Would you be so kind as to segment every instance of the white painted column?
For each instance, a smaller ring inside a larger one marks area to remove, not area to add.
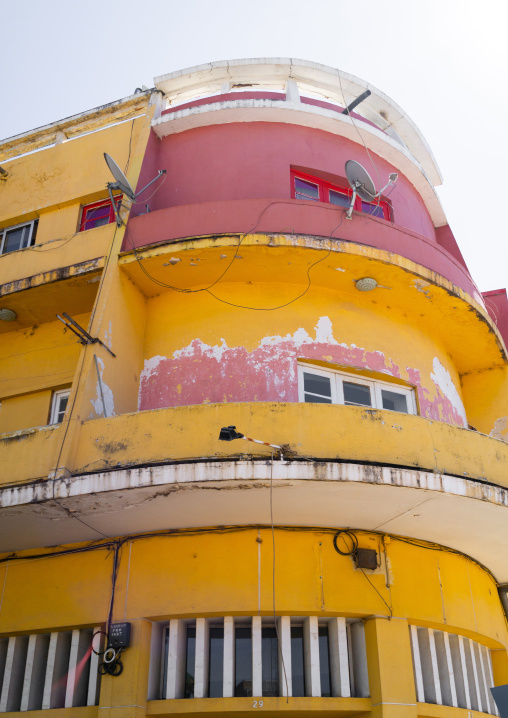
[[[436,702],[438,705],[442,705],[442,694],[441,689],[439,672],[436,649],[435,643],[434,630],[432,629],[428,629],[429,641],[429,646],[430,650],[432,671],[434,683]]]
[[[483,712],[481,696],[479,682],[478,674],[478,670],[474,648],[474,644],[472,640],[469,640],[469,646],[475,687],[478,707],[478,711]]]
[[[224,617],[223,671],[223,697],[234,697],[235,687],[235,630],[233,617]]]
[[[57,708],[64,707],[65,695],[65,678],[67,674],[69,662],[70,642],[70,634],[66,632],[55,632],[51,634],[46,671],[43,695],[42,709]]]
[[[466,707],[467,709],[471,709],[471,704],[469,684],[466,659],[465,652],[464,641],[463,637],[459,635],[458,639],[460,660],[464,687]]]
[[[209,620],[201,617],[196,620],[195,669],[194,698],[204,698],[208,695],[209,665]]]
[[[42,701],[48,649],[49,645],[49,635],[45,634],[35,634],[30,636],[25,667],[24,679],[20,710],[23,711],[40,709]]]
[[[68,674],[65,697],[65,707],[73,707],[74,693],[76,682],[76,671],[78,660],[78,651],[80,632],[78,628],[72,631],[70,656],[69,657],[69,667]]]
[[[347,641],[346,618],[336,617],[329,620],[328,624],[329,638],[329,645],[331,682],[332,696],[339,697],[350,697],[351,693],[350,689],[349,668]]]
[[[300,103],[300,96],[299,89],[297,83],[294,79],[288,79],[286,82],[285,95],[286,93],[286,101],[296,103]]]
[[[187,628],[184,621],[177,619],[170,620],[169,633],[169,643],[168,647],[166,693],[165,698],[170,699],[183,698],[185,689],[186,648],[187,636]]]
[[[7,704],[13,663],[15,644],[16,638],[11,636],[8,640],[8,645],[3,676],[2,688],[0,696],[0,712],[7,712]]]
[[[35,652],[37,635],[30,635],[27,653],[22,694],[21,700],[20,711],[28,711],[30,690],[32,678],[32,673],[35,657]]]
[[[492,664],[492,659],[490,650],[485,648],[487,670],[488,672],[488,687],[494,687],[494,682]],[[488,692],[491,708],[493,714],[499,716],[499,711],[491,693],[490,690]]]
[[[90,668],[88,684],[87,699],[87,706],[97,706],[99,701],[98,690],[100,683],[98,672],[99,656],[92,651],[90,658]],[[101,630],[99,626],[93,629],[93,635],[96,635],[93,639],[93,647],[96,651],[100,651],[102,634],[97,633]]]
[[[260,616],[253,616],[252,621],[252,697],[262,697],[262,620]]]
[[[292,677],[291,654],[291,629],[289,616],[282,616],[277,619],[277,629],[279,641],[278,662],[279,684],[279,695],[284,697],[288,696],[292,697]]]
[[[354,677],[354,684],[355,688],[354,693],[355,697],[368,697],[370,694],[368,669],[367,664],[367,659],[365,629],[365,625],[363,621],[355,621],[349,628],[351,650],[350,659],[350,663]]]
[[[422,667],[421,665],[421,661],[417,626],[410,626],[414,665],[417,697],[417,702],[425,702]]]
[[[318,623],[317,616],[310,616],[305,619],[303,627],[304,639],[305,689],[306,695],[314,697],[321,697],[320,665],[319,654],[319,644]]]
[[[451,705],[454,707],[458,707],[457,692],[456,688],[455,677],[452,658],[449,638],[449,634],[447,632],[443,632],[443,636],[445,651],[446,663],[448,675],[451,697]]]

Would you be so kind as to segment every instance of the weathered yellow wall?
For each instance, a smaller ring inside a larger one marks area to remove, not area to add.
[[[247,450],[242,442],[223,442],[218,440],[218,429],[234,422],[245,435],[255,437],[269,437],[277,445],[286,445],[299,456],[399,466],[407,466],[459,476],[483,479],[503,486],[507,486],[508,446],[483,435],[454,427],[442,422],[431,422],[416,416],[339,405],[250,402],[246,403],[203,405],[142,412],[87,422],[83,425],[80,444],[72,466],[74,471],[100,470],[117,466],[200,458],[237,456],[247,453],[257,456],[269,456],[269,449],[252,444]]]
[[[391,563],[391,585],[388,590],[384,566],[369,575],[371,586],[350,556],[340,556],[333,548],[333,531],[276,530],[276,607],[278,613],[293,615],[389,616],[389,605],[395,616],[413,623],[468,636],[491,647],[508,647],[506,624],[494,579],[475,563],[455,554],[414,545],[392,538],[387,547],[387,554]],[[115,599],[114,620],[141,618],[160,620],[170,617],[253,615],[258,614],[258,589],[261,597],[261,614],[270,615],[272,611],[272,542],[270,528],[263,528],[258,543],[258,529],[248,529],[230,532],[164,536],[127,542],[123,545]],[[102,623],[106,620],[111,587],[112,554],[101,550],[59,557],[0,565],[0,581],[3,585],[7,569],[2,611],[0,615],[0,632],[5,634]],[[359,546],[380,548],[380,536],[359,531]]]
[[[8,397],[66,385],[72,382],[81,346],[74,336],[60,321],[56,320],[40,326],[34,326],[16,332],[0,335],[0,396],[3,400]],[[83,326],[87,325],[89,315],[79,315],[74,318]]]
[[[5,163],[5,167],[9,172],[8,181],[3,183],[0,198],[0,228],[40,215],[39,225],[42,241],[58,238],[63,228],[75,231],[77,223],[76,207],[65,209],[62,218],[55,221],[54,213],[43,211],[71,203],[86,204],[108,196],[104,189],[107,182],[113,181],[103,156],[104,151],[109,153],[123,170],[128,161],[129,145],[132,130],[132,147],[136,144],[143,127],[144,117],[95,132],[75,139]]]
[[[508,368],[494,368],[488,371],[471,373],[463,376],[462,381],[463,392],[468,408],[469,421],[477,430],[490,436],[508,442]]]
[[[45,390],[2,400],[0,411],[0,434],[7,432],[17,431],[21,429],[49,424],[49,419],[52,395],[52,390]]]
[[[367,304],[358,290],[346,297],[340,292],[311,287],[304,299],[280,311],[246,312],[219,302],[206,293],[181,294],[170,291],[148,300],[145,348],[145,358],[148,362],[149,383],[173,384],[173,395],[164,387],[167,404],[159,403],[156,407],[224,400],[277,400],[277,395],[267,396],[257,394],[256,389],[247,398],[244,387],[265,379],[266,371],[275,371],[274,383],[285,386],[280,399],[296,400],[296,377],[293,370],[283,370],[289,356],[325,362],[332,368],[358,368],[375,372],[377,378],[400,378],[417,389],[421,414],[427,417],[457,423],[458,415],[440,387],[435,372],[435,361],[439,362],[460,394],[460,380],[454,365],[440,341],[431,337],[428,332],[392,307]],[[298,289],[291,285],[257,283],[254,289],[246,284],[222,284],[215,291],[225,300],[239,305],[258,306],[282,304],[298,294]],[[221,396],[207,394],[205,384],[217,389],[217,378],[211,371],[221,375]],[[165,363],[160,375],[150,367],[154,357]],[[145,387],[141,385],[141,407],[149,408],[151,399],[143,400]],[[236,372],[241,375],[236,386],[228,377]],[[269,363],[273,356],[281,359],[278,368]],[[179,397],[175,392],[176,383],[182,387]]]

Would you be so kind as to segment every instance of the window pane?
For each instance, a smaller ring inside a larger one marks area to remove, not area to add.
[[[5,240],[3,248],[3,254],[21,249],[27,246],[29,240],[31,225],[26,225],[15,229],[6,231],[5,236]]]
[[[185,698],[194,698],[195,665],[195,654],[196,632],[195,627],[187,627],[186,665],[185,688]]]
[[[332,403],[332,400],[328,398],[322,397],[315,395],[305,393],[304,398],[305,396],[305,402],[308,403]]]
[[[67,407],[69,396],[69,395],[65,396],[62,396],[59,398],[57,418],[57,423],[61,423],[63,420],[64,415]]]
[[[362,201],[362,212],[372,215],[377,217],[384,218],[383,208],[379,205],[366,202]]]
[[[344,402],[347,405],[371,406],[370,388],[368,386],[347,382],[343,382]]]
[[[328,628],[327,626],[319,627],[318,633],[319,637],[320,674],[321,682],[321,696],[326,697],[331,697],[330,676],[329,651]]]
[[[299,178],[295,177],[295,199],[304,199],[318,201],[319,199],[319,190],[318,185],[305,181]]]
[[[292,696],[299,697],[305,696],[304,667],[303,627],[291,627],[291,657],[292,679]]]
[[[304,391],[331,398],[331,387],[330,378],[310,373],[304,372]]]
[[[276,632],[275,628],[262,628],[262,692],[263,696],[279,696],[278,664],[278,645]]]
[[[222,697],[223,693],[223,666],[224,644],[224,631],[222,627],[211,627],[209,633],[209,697]]]
[[[250,628],[236,628],[235,633],[235,696],[242,696],[247,697],[252,696],[252,644],[251,629]]]
[[[84,230],[95,228],[110,223],[110,212],[111,208],[109,203],[93,209],[86,210],[86,216],[84,224]]]
[[[408,413],[407,400],[406,395],[382,389],[382,396],[383,408],[404,413]]]
[[[339,206],[348,208],[350,205],[350,199],[347,194],[341,193],[330,189],[329,194],[329,199],[330,203]]]

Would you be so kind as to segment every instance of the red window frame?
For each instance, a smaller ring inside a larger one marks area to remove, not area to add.
[[[303,199],[296,197],[297,193],[295,183],[295,179],[299,179],[317,186],[318,190],[319,199],[314,199],[309,197],[307,201],[318,201],[326,203],[333,204],[330,200],[330,190],[347,196],[349,204],[351,202],[352,194],[351,188],[344,183],[344,186],[336,185],[316,177],[295,170],[291,170],[291,195],[292,199]],[[377,212],[382,212],[382,217],[378,214],[372,215],[392,222],[392,206],[387,202],[382,200],[378,202],[366,202],[357,196],[355,200],[354,209],[356,211],[371,214],[366,207],[371,207]]]
[[[105,211],[104,216],[105,218],[107,215],[108,221],[103,224],[98,226],[103,226],[112,223],[116,221],[115,213],[113,208],[109,199],[108,199],[83,206],[82,211],[79,231],[85,231],[96,227],[87,227],[87,223],[94,221],[89,216],[92,212],[102,207],[106,208],[107,205],[109,211],[108,215]],[[122,195],[118,195],[113,198],[118,209],[123,197]]]

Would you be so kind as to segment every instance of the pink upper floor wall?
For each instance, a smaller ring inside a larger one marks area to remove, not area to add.
[[[187,237],[255,231],[262,232],[307,234],[327,237],[336,229],[345,211],[329,204],[291,199],[291,168],[346,187],[344,164],[350,158],[367,167],[377,185],[385,182],[394,167],[372,152],[375,169],[362,145],[320,130],[279,123],[254,122],[224,124],[198,128],[160,138],[151,132],[137,188],[143,187],[162,169],[166,169],[165,181],[154,191],[151,187],[133,208],[123,249],[178,240]],[[403,256],[443,276],[482,303],[483,299],[475,287],[449,226],[436,228],[418,192],[405,176],[399,173],[399,178],[390,196],[393,207],[393,222],[363,214],[356,216],[353,222],[343,222],[334,237],[369,245]],[[150,213],[145,215],[145,202],[149,203]]]
[[[345,162],[350,159],[355,160],[367,168],[376,185],[387,183],[389,174],[397,168],[371,152],[375,168],[362,145],[323,131],[296,125],[277,123],[254,122],[224,124],[198,128],[166,137],[161,140],[154,139],[149,143],[147,154],[156,156],[146,158],[139,180],[140,188],[152,179],[157,169],[166,169],[167,175],[163,185],[150,201],[150,210],[214,201],[264,198],[291,199],[290,168],[294,167],[336,183],[348,186],[345,177]],[[435,230],[427,209],[416,190],[404,176],[399,173],[399,180],[390,195],[396,224],[416,232],[431,240],[435,240]]]

